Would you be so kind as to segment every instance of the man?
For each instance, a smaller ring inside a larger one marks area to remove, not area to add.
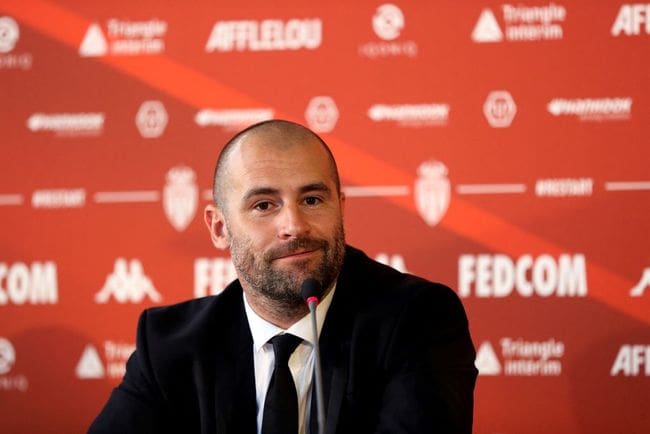
[[[236,135],[222,150],[215,172],[214,204],[206,207],[205,218],[214,245],[219,249],[229,249],[239,278],[219,295],[168,307],[145,310],[139,321],[136,350],[127,363],[127,373],[90,429],[89,433],[268,433],[287,420],[286,434],[316,432],[316,407],[312,392],[313,347],[307,308],[300,294],[303,280],[314,277],[325,288],[318,309],[326,420],[325,433],[471,433],[474,389],[477,372],[473,364],[475,355],[462,305],[455,293],[445,286],[399,272],[369,259],[363,252],[345,245],[343,223],[344,200],[335,161],[325,143],[309,129],[291,122],[275,120],[254,125]],[[276,391],[285,383],[291,392],[286,398],[277,398]],[[288,351],[278,349],[282,339],[295,341]]]

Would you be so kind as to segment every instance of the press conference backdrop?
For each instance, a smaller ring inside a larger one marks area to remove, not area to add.
[[[480,370],[476,391],[475,432],[480,434],[553,433],[650,433],[650,93],[650,4],[615,1],[358,1],[281,2],[163,1],[0,0],[1,169],[0,174],[0,421],[5,433],[82,433],[123,376],[126,360],[133,349],[137,316],[145,308],[218,293],[236,276],[227,254],[213,249],[200,214],[210,201],[213,164],[223,144],[236,130],[268,118],[286,118],[308,125],[329,143],[338,161],[347,199],[345,217],[348,241],[389,266],[452,285],[466,306]]]

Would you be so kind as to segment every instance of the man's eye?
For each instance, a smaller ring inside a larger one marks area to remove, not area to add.
[[[305,198],[305,203],[308,205],[315,205],[321,202],[321,199],[317,197],[309,197]]]
[[[269,210],[271,206],[271,203],[267,201],[263,202],[256,203],[254,207],[256,210],[265,211]]]

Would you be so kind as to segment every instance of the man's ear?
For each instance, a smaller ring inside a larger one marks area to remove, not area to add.
[[[204,211],[204,220],[208,228],[214,246],[219,249],[222,250],[228,249],[230,245],[230,237],[225,222],[224,216],[221,210],[214,204],[208,204]]]
[[[342,191],[340,191],[339,195],[340,207],[341,213],[341,217],[344,217],[345,206],[346,198],[345,193]]]

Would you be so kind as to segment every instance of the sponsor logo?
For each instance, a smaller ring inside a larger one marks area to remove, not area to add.
[[[215,23],[205,47],[206,52],[259,51],[275,51],[314,50],[320,47],[322,40],[322,21],[318,18],[301,19],[295,18],[284,21],[275,19],[270,19],[259,21],[251,20],[229,21],[219,21]]]
[[[95,345],[89,344],[85,347],[75,369],[75,374],[78,379],[101,379],[105,378],[116,379],[120,379],[124,376],[126,369],[126,362],[135,349],[135,345],[127,343],[110,341],[103,342],[103,351],[105,362],[101,359],[100,354]]]
[[[632,297],[641,297],[644,293],[647,288],[650,287],[650,267],[644,269],[641,277],[639,281],[635,286],[630,289],[629,295]]]
[[[163,190],[163,205],[165,213],[169,221],[176,230],[180,232],[186,229],[193,219],[196,213],[198,205],[198,187],[196,184],[196,174],[191,168],[184,166],[176,166],[168,171],[166,178],[166,184]]]
[[[636,3],[634,4],[625,4],[621,6],[611,29],[612,36],[617,37],[624,33],[627,36],[633,36],[640,35],[643,33],[650,34],[650,3]]]
[[[504,90],[490,92],[484,104],[483,108],[484,116],[490,125],[495,128],[506,128],[510,126],[517,112],[517,108],[514,100],[509,92]]]
[[[274,118],[274,110],[270,108],[252,108],[248,109],[203,109],[198,111],[194,119],[196,124],[202,127],[213,126],[220,127],[227,131],[238,131],[256,123]]]
[[[14,49],[17,42],[19,38],[20,32],[19,27],[16,21],[12,17],[4,16],[0,18],[0,53],[6,53],[10,52]]]
[[[500,341],[500,358],[489,341],[484,341],[477,352],[475,364],[481,376],[495,376],[499,375],[512,376],[559,376],[562,372],[562,364],[561,360],[565,353],[565,344],[552,338],[545,341],[527,341],[521,338],[504,337]]]
[[[230,258],[197,258],[194,263],[194,297],[197,298],[212,295],[216,295],[222,292],[228,284],[237,278],[236,271],[234,266]]]
[[[389,266],[403,273],[408,273],[403,256],[399,254],[394,254],[390,255],[386,253],[378,253],[375,258],[376,261]]]
[[[550,40],[558,40],[563,38],[564,31],[562,26],[567,14],[565,7],[552,3],[546,6],[527,6],[519,4],[515,6],[508,4],[501,5],[502,18],[504,25],[503,30],[491,8],[483,9],[471,35],[473,41],[477,43],[495,43],[504,41],[519,42]]]
[[[405,23],[404,16],[400,8],[392,4],[383,4],[377,8],[376,12],[372,19],[372,27],[376,35],[381,39],[388,41],[393,40],[399,37]]]
[[[30,53],[10,54],[15,48],[20,36],[20,29],[18,23],[12,18],[8,16],[2,16],[0,19],[0,69],[21,69],[26,70],[31,68],[34,59]]]
[[[438,103],[424,103],[422,104],[376,104],[371,106],[368,110],[367,114],[370,119],[375,122],[394,122],[403,127],[440,126],[447,124],[449,115],[450,108],[448,104]]]
[[[617,376],[621,374],[625,376],[650,376],[650,345],[633,345],[627,344],[621,346],[610,371],[610,376]]]
[[[316,96],[311,99],[305,111],[305,118],[310,128],[317,133],[329,133],[334,129],[339,117],[339,112],[335,102],[330,96]]]
[[[162,135],[168,123],[168,114],[163,104],[159,101],[144,101],[141,105],[136,115],[136,125],[142,137],[147,138],[156,138]]]
[[[358,51],[360,56],[372,59],[400,56],[412,57],[416,57],[418,53],[418,46],[413,40],[403,41],[398,40],[405,26],[405,18],[401,9],[393,4],[387,3],[379,6],[372,17],[371,22],[372,28],[376,36],[381,40],[380,42],[374,41],[365,43],[359,46]]]
[[[152,55],[164,53],[165,47],[164,37],[167,31],[167,23],[157,19],[153,19],[146,21],[132,21],[113,18],[106,21],[105,33],[97,22],[90,24],[82,41],[79,48],[80,57],[98,57],[110,54],[116,56],[127,55]]]
[[[154,286],[150,278],[144,274],[142,263],[137,259],[132,259],[128,261],[124,258],[118,258],[115,262],[113,272],[108,275],[104,285],[94,297],[96,303],[101,304],[107,303],[111,297],[117,302],[121,304],[128,303],[140,303],[147,297],[153,302],[158,303],[163,299]]]
[[[33,208],[45,208],[49,209],[64,208],[80,208],[85,205],[86,197],[86,191],[83,189],[53,189],[51,190],[37,190],[32,193],[31,203]]]
[[[593,192],[593,186],[594,182],[592,178],[564,178],[560,179],[540,179],[536,181],[535,190],[536,197],[564,197],[587,196],[591,196]]]
[[[458,273],[458,292],[461,297],[467,297],[471,295],[481,298],[500,298],[511,296],[514,292],[525,298],[534,296],[543,297],[585,297],[588,291],[587,282],[586,260],[584,254],[561,254],[557,259],[550,255],[541,255],[537,257],[528,254],[515,259],[502,254],[484,254],[474,255],[466,254],[459,257]]]
[[[622,97],[618,98],[597,98],[565,99],[557,98],[550,101],[547,106],[548,112],[557,117],[562,116],[575,116],[582,121],[628,120],[631,116],[632,104],[632,98],[628,97]]]
[[[20,262],[9,264],[0,262],[0,305],[14,304],[15,305],[23,305],[58,304],[58,291],[57,268],[55,263],[51,261],[45,262],[34,262],[30,265]]]
[[[102,134],[105,118],[105,113],[94,112],[96,113],[66,113],[54,114],[34,113],[28,119],[26,124],[28,129],[33,132],[52,132],[59,136],[94,136]]]
[[[416,179],[414,188],[416,207],[420,215],[428,226],[434,226],[439,223],[445,214],[449,206],[451,194],[450,182],[447,176],[448,172],[447,168],[442,162],[432,160],[421,163],[417,170],[418,178]]]
[[[11,342],[7,338],[0,337],[0,390],[6,391],[17,390],[22,392],[26,392],[28,388],[28,379],[23,375],[8,375],[11,371],[16,361],[16,352]]]
[[[6,374],[10,371],[12,367],[15,362],[15,351],[13,346],[10,341],[4,338],[0,338],[0,375]]]

